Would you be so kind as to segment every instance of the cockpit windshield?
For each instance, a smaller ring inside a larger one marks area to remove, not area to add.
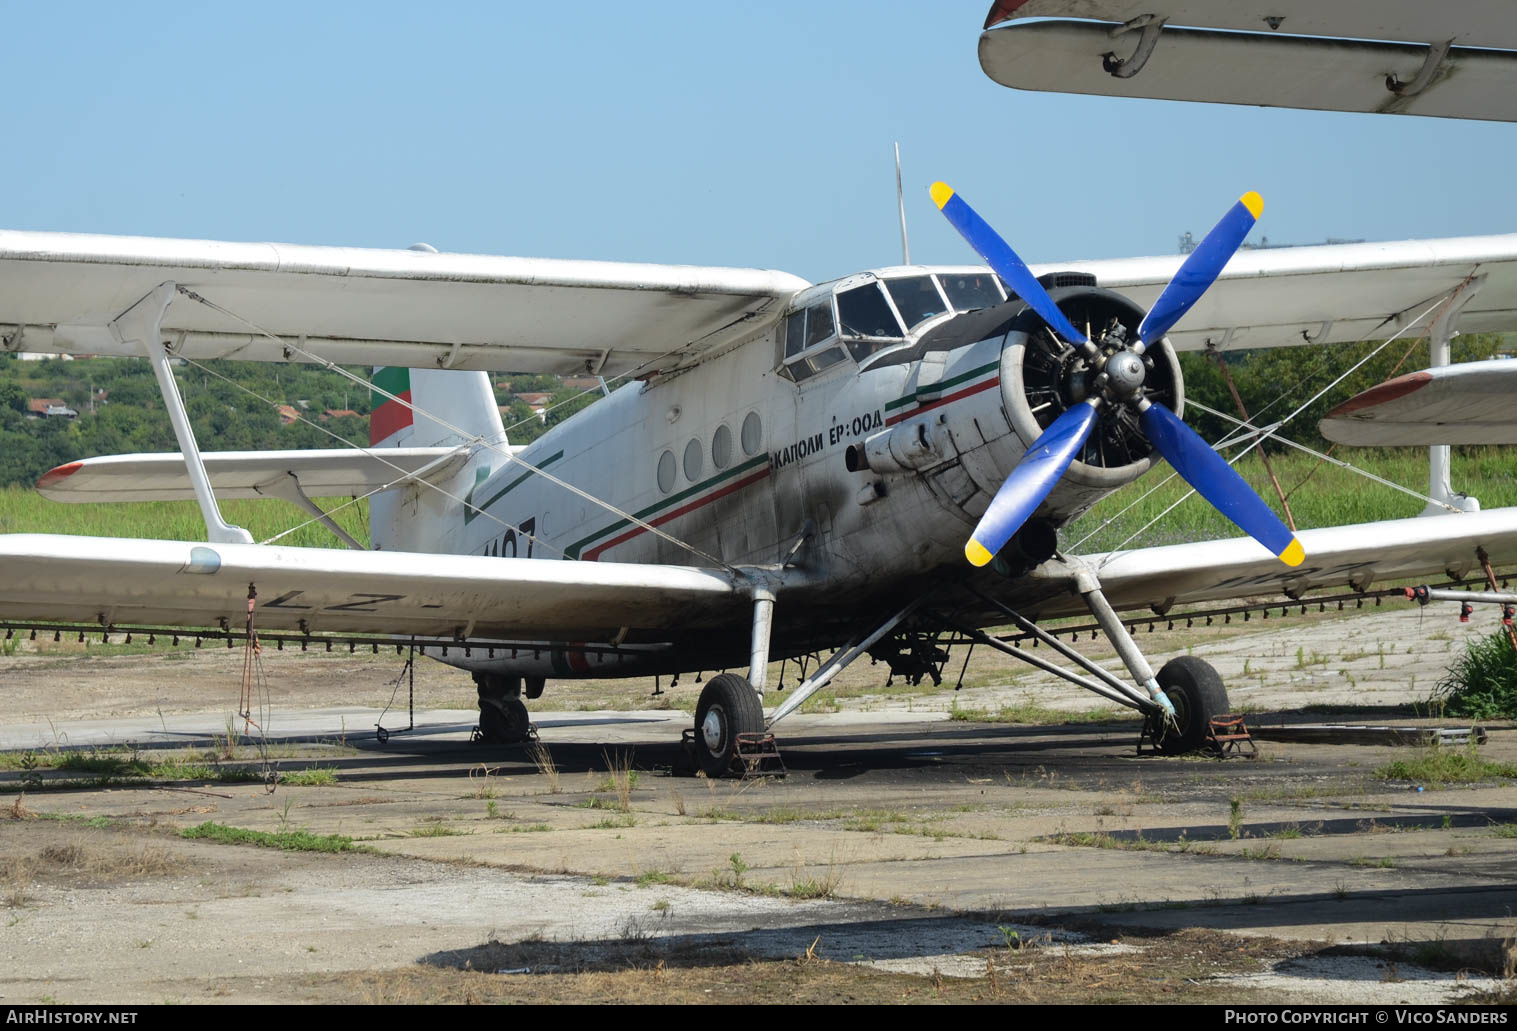
[[[947,310],[942,297],[930,276],[925,275],[906,278],[885,280],[885,285],[909,332],[922,322]]]
[[[842,332],[843,336],[876,338],[885,337],[899,338],[904,335],[901,327],[885,298],[877,282],[871,282],[856,288],[839,293],[837,299]]]
[[[943,273],[938,276],[945,293],[955,309],[961,312],[985,308],[1001,303],[1002,297],[992,273]]]
[[[899,345],[904,333],[878,282],[872,282],[837,294],[841,334],[855,360],[860,361],[881,350]]]

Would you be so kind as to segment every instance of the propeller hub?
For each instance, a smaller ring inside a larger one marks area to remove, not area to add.
[[[1140,391],[1145,381],[1147,371],[1142,358],[1128,349],[1112,355],[1103,362],[1102,370],[1106,377],[1107,385],[1114,394],[1125,398],[1134,396]]]

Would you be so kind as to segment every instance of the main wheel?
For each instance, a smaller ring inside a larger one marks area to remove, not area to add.
[[[763,730],[763,715],[758,696],[745,678],[734,674],[721,674],[709,680],[701,692],[695,715],[695,749],[697,762],[708,777],[722,776],[731,769],[736,753],[736,735],[743,733],[757,733]]]
[[[507,697],[494,699],[480,699],[480,730],[483,741],[492,744],[512,744],[527,740],[529,736],[530,722],[528,711],[519,698]]]
[[[1211,718],[1229,711],[1229,701],[1221,678],[1211,665],[1193,656],[1181,656],[1170,661],[1157,673],[1156,680],[1175,708],[1175,725],[1167,729],[1159,743],[1160,750],[1169,755],[1184,754],[1198,750],[1204,746]]]

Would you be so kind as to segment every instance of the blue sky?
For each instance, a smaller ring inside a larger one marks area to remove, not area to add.
[[[1392,239],[1517,231],[1509,185],[1517,160],[1517,125],[1060,96],[1007,90],[982,75],[974,48],[989,0],[725,4],[681,2],[611,5],[500,3],[3,3],[7,82],[0,104],[0,227],[386,247],[424,240],[449,251],[773,267],[818,280],[900,260],[890,144],[901,142],[914,259],[940,263],[972,259],[929,202],[928,183],[949,181],[1031,261],[1172,253],[1181,230],[1202,234],[1245,189],[1259,189],[1267,204],[1258,232],[1276,241],[1313,242],[1329,237]]]

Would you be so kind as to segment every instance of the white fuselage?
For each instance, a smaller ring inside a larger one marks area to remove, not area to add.
[[[839,344],[840,359],[797,382],[783,372],[785,320],[678,375],[627,384],[543,435],[511,460],[485,453],[453,485],[479,512],[435,492],[414,490],[403,502],[416,516],[397,525],[410,530],[387,545],[400,550],[596,561],[769,568],[789,565],[775,613],[774,658],[835,644],[873,610],[943,574],[968,577],[962,546],[971,528],[1031,441],[1018,434],[1003,385],[1003,354],[1020,333],[1004,331],[941,351],[918,343],[926,332],[962,316],[948,312],[922,322],[900,341],[858,360]],[[457,664],[522,675],[628,675],[650,671],[648,663],[533,649]],[[673,649],[652,666],[673,672],[739,664],[747,658],[747,625],[726,637],[705,632],[695,641],[667,635]],[[1073,482],[1042,509],[1060,523],[1105,492]],[[527,467],[580,489],[581,495]]]

